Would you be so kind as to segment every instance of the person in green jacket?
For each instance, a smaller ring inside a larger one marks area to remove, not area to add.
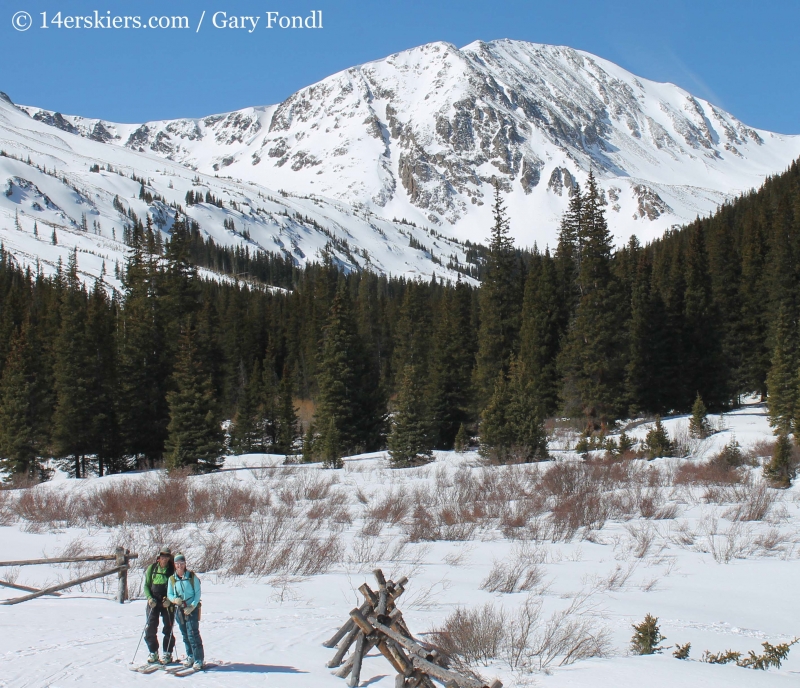
[[[145,634],[145,641],[150,653],[147,661],[152,664],[160,662],[164,664],[171,664],[174,645],[173,627],[174,621],[174,609],[167,599],[167,591],[169,578],[174,574],[175,569],[170,548],[165,546],[160,551],[157,560],[146,569],[144,583],[144,592],[147,599],[147,622]],[[164,657],[159,660],[158,625],[160,616],[162,619],[163,647]]]

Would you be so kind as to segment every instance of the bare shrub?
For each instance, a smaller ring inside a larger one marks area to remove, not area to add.
[[[222,570],[230,559],[230,546],[226,537],[215,532],[204,532],[197,530],[192,537],[192,568],[200,573]]]
[[[719,485],[741,483],[746,479],[743,471],[725,466],[718,462],[683,462],[674,473],[674,485],[705,485],[714,484]]]
[[[647,523],[640,524],[632,524],[626,525],[626,529],[630,536],[632,545],[631,550],[636,558],[641,559],[645,557],[649,552],[658,534],[651,524]]]
[[[718,520],[712,516],[707,516],[700,520],[699,532],[703,538],[696,546],[702,552],[710,553],[716,562],[726,564],[735,558],[746,558],[753,550],[753,543],[752,530],[745,527],[739,522],[734,522],[727,531],[719,532],[718,527]]]
[[[757,464],[762,459],[767,459],[771,457],[775,449],[776,441],[771,439],[761,439],[748,446],[744,453],[745,459],[748,463]]]
[[[231,575],[249,574],[259,576],[286,574],[308,576],[323,573],[340,560],[343,550],[339,536],[333,532],[325,536],[318,534],[318,526],[312,521],[297,518],[297,513],[292,507],[285,506],[272,510],[269,515],[257,515],[246,521],[235,523],[237,535],[232,547],[227,572]]]
[[[541,601],[529,597],[511,618],[501,609],[489,604],[471,610],[459,609],[447,617],[441,627],[432,633],[435,645],[451,658],[457,667],[468,670],[477,665],[487,666],[493,659],[504,658],[513,669],[529,672],[546,671],[552,665],[564,666],[589,657],[605,656],[611,647],[608,631],[599,624],[595,611],[588,603],[588,597],[582,596],[573,599],[567,607],[557,611],[547,618],[543,618]]]
[[[726,518],[736,521],[760,521],[764,519],[770,511],[777,499],[776,491],[769,489],[763,482],[750,487],[744,500],[736,506],[726,511],[723,515]]]
[[[565,666],[580,660],[608,655],[610,647],[610,637],[608,631],[599,625],[596,617],[588,605],[586,597],[577,597],[567,607],[552,614],[543,624],[532,626],[534,633],[527,638],[527,649],[522,652],[523,660],[522,668],[527,667],[534,670],[545,671],[558,659],[558,666]],[[514,625],[521,625],[517,617]],[[523,634],[519,634],[519,640],[523,639]]]
[[[492,570],[482,583],[480,588],[489,592],[512,593],[532,590],[541,583],[544,577],[544,573],[540,565],[544,560],[544,553],[538,550],[534,550],[525,544],[514,549],[508,562],[495,561]]]
[[[579,529],[600,530],[604,526],[609,514],[608,501],[602,493],[587,490],[565,498],[555,504],[550,517],[551,525],[551,537],[554,542],[559,540],[568,541],[572,539]]]
[[[409,510],[409,496],[404,487],[399,487],[385,494],[375,503],[370,505],[366,510],[366,514],[368,518],[395,525],[403,519],[407,514]]]
[[[8,526],[15,522],[17,517],[15,506],[15,498],[9,490],[4,490],[0,489],[0,526]]]
[[[506,635],[505,628],[506,618],[504,612],[489,602],[481,607],[473,609],[458,608],[447,617],[441,626],[431,633],[432,643],[454,661],[454,665],[459,668],[469,670],[472,666],[479,665],[487,666],[502,653]]]
[[[14,510],[17,516],[26,522],[25,530],[29,532],[39,532],[45,529],[53,530],[71,526],[76,524],[76,503],[69,491],[53,489],[48,485],[47,487],[38,487],[22,490],[14,505]]]

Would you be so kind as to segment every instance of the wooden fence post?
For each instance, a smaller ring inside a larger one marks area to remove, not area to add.
[[[116,565],[123,568],[120,569],[118,573],[118,584],[117,599],[120,604],[123,604],[128,597],[127,579],[128,563],[127,550],[120,546],[116,547],[115,555]]]

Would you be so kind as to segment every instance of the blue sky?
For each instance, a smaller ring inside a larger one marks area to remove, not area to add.
[[[784,133],[800,133],[800,47],[796,38],[800,21],[800,0],[664,0],[658,3],[645,0],[456,0],[380,0],[107,0],[4,0],[0,15],[0,89],[19,102],[75,114],[129,122],[209,114],[280,101],[298,89],[342,69],[424,43],[443,39],[460,47],[477,39],[508,38],[567,45],[602,56],[641,76],[660,81],[670,81],[721,106],[749,125]],[[59,29],[51,23],[60,10],[61,17],[91,14],[95,10],[105,16],[188,16],[191,26],[189,30]],[[312,10],[322,10],[323,30],[266,30],[266,11],[276,11],[284,15],[309,15]],[[261,16],[256,31],[211,27],[214,12],[225,12],[227,16]],[[16,31],[12,23],[17,12],[29,12],[33,23],[27,31]],[[195,29],[203,11],[207,12],[199,33]],[[40,28],[46,12],[49,29]]]

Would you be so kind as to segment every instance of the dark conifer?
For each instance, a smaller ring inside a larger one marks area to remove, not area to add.
[[[223,449],[221,425],[219,421],[210,377],[202,370],[196,355],[191,327],[185,325],[179,341],[177,358],[172,379],[172,390],[166,395],[169,408],[169,418],[168,433],[165,445],[165,464],[170,469],[188,467],[197,472],[211,471],[219,466]]]
[[[493,210],[494,224],[491,230],[488,259],[485,276],[480,291],[480,325],[478,333],[478,346],[474,376],[475,389],[479,406],[485,404],[492,395],[498,375],[507,373],[518,335],[522,292],[521,275],[510,232],[506,209],[501,196],[499,184],[496,183]]]
[[[12,479],[19,477],[34,479],[38,478],[41,472],[37,456],[37,447],[32,400],[32,386],[28,360],[28,342],[26,332],[27,326],[23,325],[12,337],[9,351],[0,379],[0,467]]]
[[[771,426],[775,429],[776,434],[788,434],[792,432],[794,419],[797,412],[796,361],[796,325],[790,318],[788,306],[780,309],[774,326],[772,358],[767,378],[767,404]]]
[[[590,173],[583,205],[580,271],[578,279],[579,302],[559,359],[563,380],[561,395],[565,410],[570,416],[582,416],[591,422],[604,424],[619,416],[624,410],[624,323],[622,319],[623,308],[619,287],[611,271],[612,240],[606,224],[601,198],[594,176]]]
[[[54,369],[54,389],[56,397],[56,405],[53,418],[52,437],[56,456],[63,459],[61,466],[75,478],[87,477],[87,467],[86,456],[93,453],[91,430],[92,381],[86,334],[87,296],[78,277],[76,254],[72,253],[66,276],[66,283],[60,306],[60,330],[56,339]]]
[[[404,370],[396,402],[396,409],[392,419],[392,428],[388,438],[389,454],[394,467],[406,467],[428,461],[432,455],[432,444],[429,414],[424,401],[424,384],[413,365],[407,365]]]

